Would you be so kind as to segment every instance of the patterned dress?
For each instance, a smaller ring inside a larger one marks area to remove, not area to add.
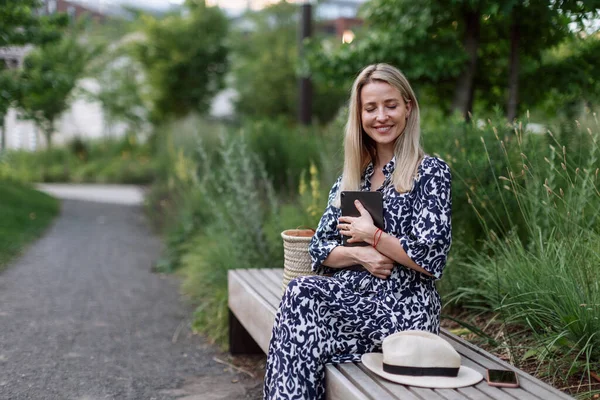
[[[384,231],[398,239],[409,257],[434,276],[430,277],[397,263],[389,279],[380,279],[366,271],[331,269],[321,264],[332,250],[341,244],[341,235],[336,227],[342,211],[333,205],[342,178],[338,179],[330,191],[328,204],[309,247],[315,272],[334,273],[333,277],[323,276],[300,277],[291,281],[283,297],[275,321],[267,361],[263,399],[275,400],[294,399],[318,400],[325,399],[324,364],[358,361],[363,353],[381,351],[381,343],[386,336],[399,331],[414,329],[439,333],[440,298],[433,282],[441,277],[451,242],[451,174],[448,166],[438,158],[425,156],[420,165],[411,191],[400,195],[389,181],[396,165],[394,158],[383,169],[385,180],[379,191],[383,191],[384,213]],[[365,170],[361,185],[363,191],[371,190],[371,180],[374,170],[372,163]]]

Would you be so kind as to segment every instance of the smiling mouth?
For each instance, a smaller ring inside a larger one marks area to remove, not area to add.
[[[379,127],[375,127],[378,133],[385,133],[389,131],[392,127],[393,126],[381,126]]]

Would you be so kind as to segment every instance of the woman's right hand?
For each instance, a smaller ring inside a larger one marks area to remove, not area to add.
[[[382,279],[386,279],[390,276],[394,266],[394,261],[381,253],[371,246],[362,246],[353,248],[357,251],[356,256],[360,264],[364,266],[372,275]]]

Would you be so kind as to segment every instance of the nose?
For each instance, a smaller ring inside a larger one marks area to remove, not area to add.
[[[382,122],[386,120],[387,120],[388,116],[384,107],[380,107],[382,108],[378,108],[376,116],[377,121],[381,121]]]

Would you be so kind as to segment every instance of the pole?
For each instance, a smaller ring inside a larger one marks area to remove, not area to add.
[[[310,126],[312,118],[311,114],[312,108],[312,85],[310,77],[307,72],[303,71],[299,79],[299,112],[298,117],[301,124]],[[311,4],[307,3],[301,4],[300,28],[298,38],[299,57],[302,64],[305,57],[304,39],[311,37],[312,33],[312,9]]]

